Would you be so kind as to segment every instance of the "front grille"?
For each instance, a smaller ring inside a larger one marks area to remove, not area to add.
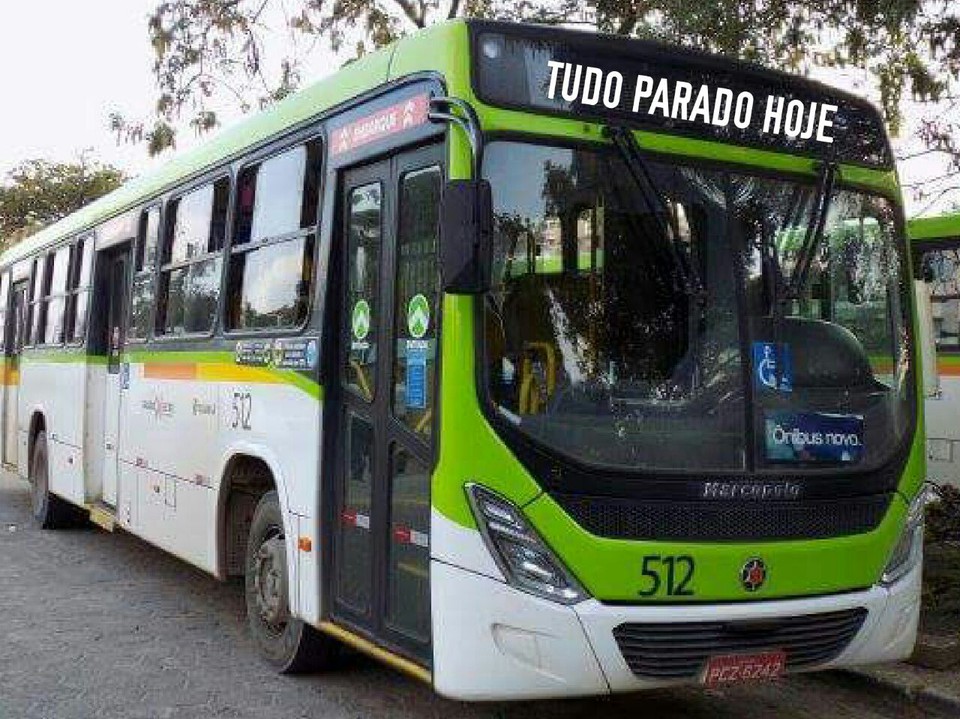
[[[838,537],[869,532],[880,523],[891,501],[892,494],[884,494],[822,500],[770,502],[632,500],[606,497],[558,494],[552,496],[570,516],[585,529],[595,535],[609,538],[638,540],[743,541],[765,541]]]
[[[752,654],[778,650],[786,651],[787,669],[795,669],[825,663],[837,657],[847,646],[863,624],[867,611],[861,607],[842,611],[771,619],[678,623],[627,623],[614,628],[613,634],[621,652],[631,671],[639,677],[661,679],[691,679],[699,675],[709,657],[731,654]]]

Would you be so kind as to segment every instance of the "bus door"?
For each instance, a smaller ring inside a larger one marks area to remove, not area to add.
[[[5,388],[3,399],[3,424],[2,455],[4,464],[16,466],[18,461],[18,408],[20,355],[23,347],[28,299],[28,281],[24,280],[14,284],[11,293],[8,310],[6,339],[5,343],[6,367],[4,382]]]
[[[102,502],[112,507],[116,505],[118,481],[119,439],[119,425],[123,392],[128,384],[127,365],[122,360],[127,318],[127,302],[129,295],[129,277],[131,261],[131,245],[127,244],[102,252],[103,276],[108,284],[105,290],[106,308],[106,318],[104,344],[106,348],[107,359],[103,409],[103,433]]]
[[[334,452],[333,507],[326,521],[332,582],[328,583],[331,618],[389,648],[429,666],[430,658],[430,598],[429,565],[430,493],[436,401],[438,267],[437,262],[438,208],[442,183],[442,145],[433,145],[349,170],[340,175],[337,258],[340,281],[338,311],[331,312],[339,344],[337,373],[327,384],[332,395],[327,411],[334,438],[328,446]]]

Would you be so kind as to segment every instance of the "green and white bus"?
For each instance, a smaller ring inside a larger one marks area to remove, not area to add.
[[[97,524],[135,534],[220,578],[244,575],[250,628],[263,655],[283,672],[330,665],[343,643],[371,653],[457,699],[505,699],[599,694],[681,683],[715,684],[829,667],[901,659],[913,649],[919,602],[924,457],[911,273],[894,161],[879,112],[854,96],[794,77],[666,45],[539,27],[454,20],[411,36],[342,70],[6,251],[0,260],[4,325],[3,461],[31,482],[36,520],[52,528],[85,513]]]
[[[908,233],[912,246],[916,277],[925,284],[925,294],[929,301],[918,304],[921,319],[928,327],[933,341],[928,353],[930,357],[924,357],[925,381],[927,385],[925,400],[925,421],[929,475],[932,482],[960,487],[960,212],[939,216],[912,219],[908,224]]]

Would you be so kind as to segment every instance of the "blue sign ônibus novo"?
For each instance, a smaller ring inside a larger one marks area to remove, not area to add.
[[[863,415],[836,414],[816,412],[772,411],[765,414],[765,447],[767,460],[776,462],[855,463],[861,460],[864,450]]]

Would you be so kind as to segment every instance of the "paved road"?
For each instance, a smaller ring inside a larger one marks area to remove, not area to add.
[[[468,705],[442,700],[426,687],[362,657],[352,655],[341,670],[329,674],[295,678],[275,675],[258,660],[246,635],[243,605],[239,583],[222,584],[132,537],[89,529],[43,532],[30,523],[27,486],[5,475],[0,478],[0,719],[19,717],[120,717],[124,719],[175,717],[320,717],[328,719],[355,717],[546,719],[666,719],[670,717],[725,719],[853,719],[920,717],[915,709],[853,689],[833,678],[798,677],[772,684],[756,685],[718,692],[684,689],[610,698],[556,702]]]

